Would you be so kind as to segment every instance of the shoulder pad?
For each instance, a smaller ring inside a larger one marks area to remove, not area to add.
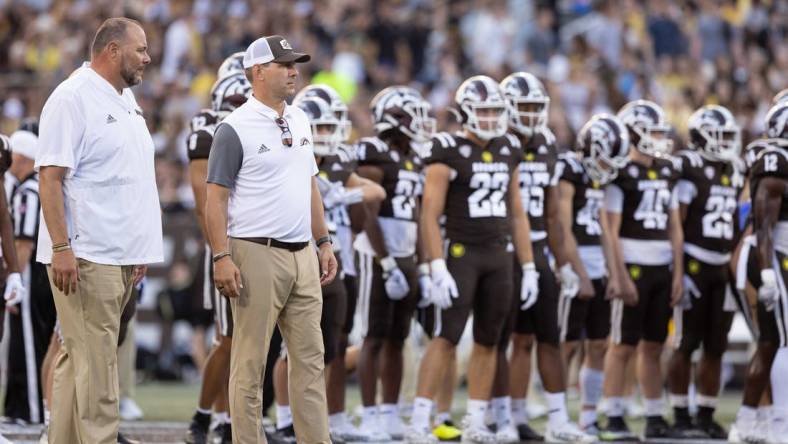
[[[676,157],[682,162],[682,166],[686,165],[693,168],[699,168],[703,167],[704,162],[702,156],[696,152],[688,150],[681,150]]]
[[[546,145],[552,145],[556,143],[556,138],[552,131],[549,128],[545,127],[545,128],[536,134],[540,134],[543,138]]]
[[[565,152],[558,155],[558,160],[564,163],[570,168],[573,173],[578,174],[584,174],[584,169],[579,158],[572,152]]]
[[[521,148],[521,144],[519,138],[514,135],[510,133],[506,133],[506,135],[505,135],[508,140],[509,144],[513,147],[517,148]]]

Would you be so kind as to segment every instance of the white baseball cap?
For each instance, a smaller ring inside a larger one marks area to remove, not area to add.
[[[17,153],[26,157],[32,160],[36,160],[38,137],[33,132],[25,130],[17,130],[9,138],[12,153]]]
[[[311,56],[307,54],[295,52],[287,40],[283,37],[275,34],[274,36],[262,37],[251,43],[246,50],[243,59],[243,68],[247,69],[255,65],[272,62],[281,63],[303,63],[311,60]]]

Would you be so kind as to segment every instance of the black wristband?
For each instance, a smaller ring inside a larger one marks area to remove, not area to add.
[[[333,243],[330,236],[325,236],[318,239],[317,238],[316,244],[318,248],[323,244],[327,242],[333,244]]]
[[[217,254],[212,257],[212,262],[214,263],[225,257],[230,256],[231,256],[231,253],[229,252],[224,252]]]

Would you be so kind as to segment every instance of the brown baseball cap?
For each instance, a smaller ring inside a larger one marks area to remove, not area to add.
[[[283,36],[275,35],[274,36],[262,37],[251,43],[245,52],[243,59],[243,67],[246,69],[256,65],[272,62],[281,63],[303,63],[311,60],[311,56],[303,53],[295,52],[289,42]]]

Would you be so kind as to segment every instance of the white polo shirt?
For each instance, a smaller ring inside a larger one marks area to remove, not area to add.
[[[292,136],[292,146],[288,147],[282,142],[282,131],[275,121],[279,117],[275,111],[252,96],[243,104],[226,117],[216,130],[210,152],[207,181],[230,188],[228,207],[228,236],[238,238],[267,237],[286,242],[302,242],[311,240],[311,180],[318,170],[314,157],[311,129],[307,116],[302,110],[294,106],[286,105],[283,116],[286,121]]]
[[[161,213],[154,171],[154,146],[141,111],[130,89],[126,87],[120,95],[111,84],[90,68],[81,68],[59,85],[45,103],[40,120],[38,153],[35,164],[36,171],[43,166],[55,166],[68,168],[63,184],[66,222],[72,249],[76,257],[97,263],[111,265],[133,265],[163,262],[163,251]],[[37,261],[51,264],[52,243],[43,217],[41,217],[37,253]]]

